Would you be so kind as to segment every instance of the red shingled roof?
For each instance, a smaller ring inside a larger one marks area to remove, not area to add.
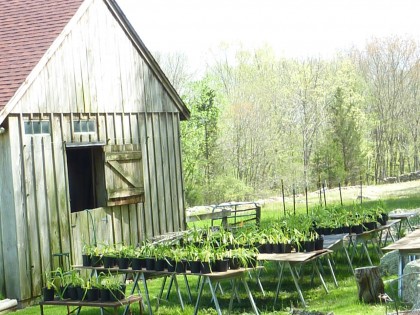
[[[32,0],[0,0],[0,112],[6,104],[11,98],[38,62],[82,4],[83,0],[44,0],[40,1]]]

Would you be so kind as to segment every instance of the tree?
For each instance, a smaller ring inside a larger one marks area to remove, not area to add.
[[[183,163],[185,179],[186,197],[188,204],[207,203],[206,195],[205,191],[208,190],[214,176],[214,158],[216,150],[216,144],[218,133],[218,119],[219,111],[216,92],[207,85],[206,81],[199,81],[192,84],[188,99],[184,100],[192,113],[189,121],[183,123],[181,126],[183,157]]]
[[[403,123],[408,108],[413,105],[415,95],[413,81],[415,69],[418,62],[418,48],[416,42],[412,40],[391,37],[383,39],[374,39],[368,43],[365,50],[352,52],[353,59],[358,66],[369,85],[370,99],[370,104],[368,111],[374,124],[371,136],[374,143],[374,165],[375,177],[377,181],[388,176],[396,176],[405,171],[399,167],[399,161],[403,160],[408,142],[407,136],[408,132],[407,125]]]

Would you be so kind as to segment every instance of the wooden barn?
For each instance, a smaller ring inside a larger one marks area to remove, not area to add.
[[[82,246],[87,242],[136,244],[153,236],[184,229],[185,223],[180,140],[180,121],[189,118],[189,111],[114,0],[68,0],[18,1],[0,0],[0,259],[0,290],[3,297],[14,298],[25,304],[40,295],[44,272],[57,266],[59,253],[70,253],[70,264],[80,263]]]

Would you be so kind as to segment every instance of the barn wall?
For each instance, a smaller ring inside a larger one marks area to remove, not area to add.
[[[71,264],[81,263],[81,253],[84,243],[120,243],[136,245],[142,241],[153,236],[184,229],[183,187],[181,174],[179,120],[178,113],[124,113],[101,114],[96,113],[91,115],[71,114],[44,114],[41,119],[50,121],[51,129],[50,135],[26,135],[23,131],[23,122],[30,119],[40,119],[39,115],[10,115],[10,125],[16,133],[15,149],[11,151],[11,160],[16,162],[13,168],[17,177],[15,185],[15,199],[21,200],[14,205],[18,235],[11,233],[7,237],[18,237],[20,270],[24,273],[19,275],[21,294],[18,299],[25,300],[39,295],[45,271],[58,267],[58,260],[51,255],[55,253],[70,252],[72,257]],[[75,213],[70,213],[69,202],[65,144],[73,142],[94,142],[101,141],[110,145],[139,144],[143,157],[144,191],[144,203],[93,209]],[[97,134],[76,135],[71,130],[72,120],[87,117],[96,120]]]

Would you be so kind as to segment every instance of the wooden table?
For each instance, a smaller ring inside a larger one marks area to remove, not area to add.
[[[322,283],[324,288],[327,293],[329,292],[322,275],[318,267],[317,260],[332,252],[329,250],[324,249],[320,250],[311,252],[296,252],[280,254],[259,254],[257,259],[262,262],[267,261],[276,262],[278,269],[278,281],[274,303],[275,304],[278,298],[279,292],[280,290],[283,272],[285,266],[288,268],[292,276],[296,289],[298,292],[302,304],[306,307],[306,303],[304,299],[303,294],[298,282],[299,278],[298,274],[295,268],[300,265],[311,263],[314,269],[318,275]],[[331,272],[334,273],[332,269],[331,268]]]
[[[401,238],[401,230],[403,225],[406,225],[409,229],[411,231],[415,230],[411,224],[410,219],[414,218],[414,217],[418,216],[418,213],[413,211],[406,211],[408,212],[394,213],[390,213],[389,216],[390,219],[398,219],[400,220],[399,224],[398,233],[398,238]]]
[[[399,226],[397,230],[397,233],[400,228],[401,223],[401,219],[391,219],[390,221],[389,219],[385,225],[380,225],[378,228],[379,232],[380,230],[379,239],[379,243],[382,247],[382,245],[386,245],[388,238],[389,236],[394,243],[395,241],[395,239],[391,231],[391,229],[395,227],[397,225]],[[383,233],[385,233],[385,238],[383,244],[382,241],[383,237]]]
[[[349,233],[343,233],[345,234],[340,234],[324,235],[324,241],[323,248],[326,249],[336,252],[342,249],[345,253],[346,258],[349,265],[349,267],[352,273],[354,273],[352,262],[349,255],[347,248],[347,246],[344,242],[348,237]],[[329,258],[328,260],[329,264],[330,264]],[[332,268],[331,265],[330,268]]]
[[[259,315],[259,312],[247,283],[246,276],[250,270],[253,270],[253,268],[241,268],[233,270],[231,269],[225,272],[215,272],[204,274],[186,273],[186,275],[193,276],[201,276],[200,286],[198,292],[197,300],[195,305],[194,314],[195,315],[197,314],[202,294],[205,284],[208,284],[212,297],[212,300],[215,306],[218,315],[222,315],[222,314],[216,293],[216,284],[223,280],[231,280],[232,286],[232,292],[229,305],[229,309],[228,314],[231,310],[233,305],[233,300],[235,296],[238,296],[237,289],[238,285],[238,281],[242,283],[247,293],[248,298],[255,314]]]
[[[420,228],[412,232],[406,236],[400,239],[394,243],[387,246],[383,248],[383,251],[390,251],[397,250],[399,254],[398,277],[399,277],[398,282],[398,294],[400,298],[402,294],[402,278],[404,266],[404,257],[409,257],[417,255],[420,255]]]
[[[131,296],[125,299],[117,301],[104,302],[98,301],[81,301],[67,300],[69,299],[64,300],[42,301],[39,303],[41,311],[41,315],[45,314],[43,309],[44,305],[53,305],[57,306],[59,305],[67,307],[67,314],[70,314],[76,311],[78,315],[83,306],[90,307],[96,307],[100,308],[102,315],[106,307],[107,308],[113,308],[113,314],[116,315],[118,314],[118,308],[125,305],[129,307],[132,303],[139,302],[139,314],[142,314],[141,297],[139,296]]]
[[[369,241],[371,243],[378,257],[382,257],[381,240],[384,232],[387,240],[388,234],[394,240],[392,236],[391,229],[393,227],[400,222],[400,218],[396,220],[391,220],[385,225],[380,225],[375,229],[358,234],[351,233],[349,236],[350,242],[353,247],[351,258],[352,262],[357,250],[357,245],[361,244],[362,249],[371,266],[373,265],[367,246]]]
[[[141,297],[142,296],[141,289],[140,291],[139,281],[141,281],[143,285],[144,291],[144,297],[146,301],[149,315],[153,315],[153,312],[150,300],[148,288],[146,280],[159,277],[163,277],[169,273],[165,271],[144,270],[146,269],[138,270],[134,270],[130,268],[129,269],[111,268],[98,267],[84,266],[77,265],[72,268],[78,269],[82,269],[91,270],[93,275],[101,272],[117,274],[122,274],[126,275],[130,273],[134,275],[133,284],[130,295],[134,295],[136,288]],[[124,312],[124,315],[127,314],[128,308],[128,304]],[[141,300],[144,306],[144,301],[142,298]]]

